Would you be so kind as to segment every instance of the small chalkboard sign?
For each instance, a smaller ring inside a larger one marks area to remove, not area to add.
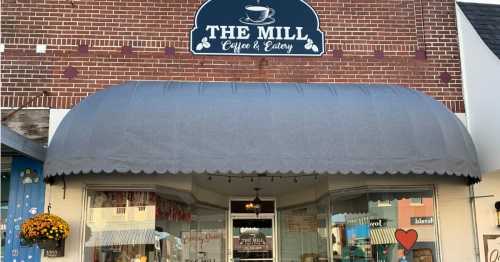
[[[64,239],[63,241],[62,239],[59,243],[58,247],[57,247],[53,249],[44,249],[44,256],[47,257],[64,257],[65,243]]]

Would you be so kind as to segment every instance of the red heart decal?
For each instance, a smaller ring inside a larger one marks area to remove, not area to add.
[[[395,237],[399,244],[407,251],[411,250],[414,245],[416,244],[418,237],[417,231],[413,229],[405,230],[401,229],[397,229],[395,232]]]

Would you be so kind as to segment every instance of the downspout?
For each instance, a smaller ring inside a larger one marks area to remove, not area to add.
[[[463,15],[459,7],[455,1],[455,16],[456,22],[457,36],[459,51],[460,59],[462,87],[462,91],[465,109],[465,126],[470,133],[470,128],[469,124],[470,120],[470,114],[468,114],[470,106],[469,104],[468,95],[466,76],[466,70],[465,51],[461,39],[463,39],[463,33],[461,30],[463,27],[462,22]],[[470,204],[473,233],[474,247],[474,252],[475,262],[480,262],[480,254],[479,241],[477,221],[475,200],[476,198],[474,188],[474,181],[468,179],[469,195],[469,200]]]
[[[471,217],[473,225],[472,226],[473,230],[474,248],[474,254],[475,260],[476,262],[480,262],[480,252],[478,236],[478,230],[476,214],[476,207],[475,203],[476,199],[474,188],[474,183],[470,182],[468,183],[469,191],[469,197],[471,212]]]

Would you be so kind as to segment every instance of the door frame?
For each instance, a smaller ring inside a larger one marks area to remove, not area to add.
[[[239,197],[237,198],[230,198],[228,202],[228,217],[227,222],[228,242],[228,251],[226,257],[228,262],[233,262],[233,219],[271,219],[272,223],[272,249],[273,247],[272,256],[272,262],[279,262],[277,249],[278,245],[277,236],[278,236],[277,225],[277,215],[276,202],[275,198],[260,198],[264,201],[274,201],[274,213],[260,213],[257,218],[256,214],[246,213],[231,213],[231,201],[250,201],[254,199],[254,197],[249,197],[243,198]]]

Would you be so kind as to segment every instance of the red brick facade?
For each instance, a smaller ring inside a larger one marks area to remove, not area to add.
[[[18,0],[2,0],[1,13],[1,30],[5,51],[2,55],[1,73],[2,93],[1,105],[5,107],[17,107],[45,89],[50,92],[48,96],[37,99],[31,106],[61,108],[70,107],[86,96],[108,86],[129,80],[155,80],[295,82],[366,83],[383,83],[398,84],[423,91],[441,101],[454,112],[464,112],[455,16],[455,4],[453,0],[391,0],[387,1],[371,0],[348,1],[340,0],[311,0],[310,3],[319,15],[322,29],[325,33],[325,53],[322,57],[300,58],[283,57],[193,56],[189,51],[189,35],[200,0],[166,0],[162,1],[132,0],[63,0],[32,1]],[[71,80],[64,77],[64,70],[69,66],[76,68],[79,74]],[[35,54],[35,44],[48,44],[46,54]],[[427,60],[415,59],[415,50],[426,49]],[[123,45],[131,45],[134,52],[130,55],[122,55],[121,50]],[[89,52],[85,54],[77,52],[80,43],[89,44]],[[165,55],[165,47],[175,47],[175,55]],[[451,75],[449,82],[441,80],[443,72]],[[341,49],[342,56],[334,55],[334,49]],[[383,50],[383,58],[374,54],[379,50]]]

